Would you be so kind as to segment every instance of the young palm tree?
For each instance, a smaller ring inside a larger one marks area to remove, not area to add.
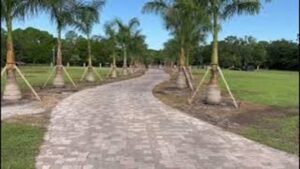
[[[180,45],[177,39],[173,38],[170,39],[164,43],[164,47],[162,53],[163,51],[163,55],[167,57],[166,59],[170,62],[170,69],[172,72],[177,71],[174,68],[177,59],[176,58],[177,55],[179,50],[180,50]]]
[[[90,82],[94,82],[95,80],[93,73],[91,48],[90,37],[92,30],[94,24],[99,22],[99,11],[101,10],[105,3],[105,0],[93,0],[90,4],[86,4],[80,7],[77,12],[76,17],[76,27],[81,31],[87,36],[88,58],[88,73],[86,77],[86,81]]]
[[[213,42],[211,61],[211,76],[208,87],[207,92],[206,98],[206,102],[210,104],[219,104],[221,100],[221,94],[218,82],[218,35],[220,28],[220,20],[224,19],[223,20],[231,18],[235,14],[249,14],[253,15],[258,13],[261,8],[261,0],[210,0],[206,0],[206,10],[211,17],[212,26]],[[203,4],[204,0],[195,0],[197,1]]]
[[[203,29],[203,25],[205,25],[203,11],[199,11],[191,10],[193,5],[193,0],[175,0],[171,3],[167,3],[170,1],[158,0],[154,0],[145,4],[144,9],[143,7],[143,12],[153,12],[161,15],[165,23],[166,28],[171,31],[171,32],[178,41],[180,45],[179,64],[179,73],[177,79],[177,85],[179,88],[183,88],[187,87],[187,82],[190,82],[190,77],[184,72],[186,65],[186,47],[192,39],[188,37],[199,37],[194,35],[200,34]],[[189,87],[193,90],[191,83],[189,83]]]
[[[131,40],[129,44],[128,49],[130,52],[130,69],[131,73],[134,73],[134,68],[137,68],[138,63],[142,62],[141,61],[141,56],[145,51],[147,49],[147,45],[145,43],[145,36],[141,34],[141,31],[137,30],[131,38]]]
[[[121,47],[123,51],[123,68],[122,73],[123,75],[127,75],[128,74],[127,63],[127,59],[128,45],[130,44],[131,38],[134,33],[135,32],[137,27],[140,24],[137,18],[132,18],[128,23],[127,25],[123,23],[120,19],[115,19],[114,22],[118,27],[118,32],[117,37],[119,44]]]
[[[114,28],[114,23],[110,22],[107,22],[104,26],[105,33],[108,39],[108,42],[110,46],[110,49],[112,49],[111,54],[112,60],[113,58],[112,63],[112,69],[111,76],[112,78],[116,78],[117,76],[117,72],[116,68],[117,70],[116,61],[116,55],[117,39],[117,33],[115,29]]]
[[[64,84],[63,74],[62,55],[61,31],[67,26],[73,26],[75,23],[74,17],[77,12],[78,8],[82,5],[79,1],[73,0],[43,0],[44,8],[48,13],[50,13],[51,20],[56,24],[57,34],[57,45],[56,66],[56,70],[55,77],[53,81],[53,85],[56,87],[62,87],[66,84]]]
[[[39,0],[22,0],[18,1],[12,0],[1,0],[1,21],[5,21],[6,25],[7,32],[6,49],[6,70],[7,76],[6,85],[4,90],[3,99],[6,100],[17,100],[21,98],[21,93],[19,88],[16,82],[15,69],[15,58],[13,44],[13,32],[12,34],[13,28],[12,23],[14,19],[24,19],[26,14],[31,13],[31,14],[35,14],[41,5]]]

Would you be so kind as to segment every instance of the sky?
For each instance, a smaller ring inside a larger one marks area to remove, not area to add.
[[[219,35],[219,39],[221,40],[230,35],[241,37],[248,35],[254,36],[257,40],[265,40],[270,41],[284,38],[284,39],[296,41],[299,30],[299,0],[273,0],[269,3],[263,3],[263,8],[259,14],[254,16],[245,15],[239,16],[235,16],[226,21],[222,21],[222,29]],[[94,26],[92,34],[104,36],[103,27],[104,23],[117,17],[127,23],[131,18],[136,17],[138,18],[141,24],[139,28],[142,30],[142,34],[146,35],[146,42],[151,49],[162,49],[164,42],[171,38],[168,31],[164,27],[162,19],[158,15],[152,14],[142,14],[142,6],[149,0],[107,0],[105,5],[100,14],[100,22]],[[50,21],[48,13],[40,13],[39,15],[27,17],[24,21],[16,20],[13,23],[14,29],[20,28],[33,27],[46,31],[56,36],[56,27],[54,23]],[[73,28],[66,28],[62,33],[64,34]],[[209,35],[207,39],[207,43],[211,43],[211,35]]]

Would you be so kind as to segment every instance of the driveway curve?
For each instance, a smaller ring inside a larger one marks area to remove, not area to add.
[[[54,108],[44,141],[36,161],[36,168],[41,169],[222,169],[295,169],[299,167],[298,157],[270,148],[221,129],[208,123],[189,116],[164,104],[154,97],[152,93],[154,86],[170,77],[161,70],[150,69],[143,76],[133,79],[109,84],[81,91],[72,95],[64,100]]]

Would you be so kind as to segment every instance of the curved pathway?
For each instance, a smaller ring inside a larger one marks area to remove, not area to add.
[[[81,91],[65,99],[53,110],[50,124],[42,147],[36,163],[37,169],[219,169],[291,169],[298,168],[298,157],[264,146],[232,133],[226,131],[202,121],[189,116],[162,103],[151,94],[154,86],[163,81],[168,79],[168,75],[161,70],[150,69],[146,74],[138,78],[105,85]]]

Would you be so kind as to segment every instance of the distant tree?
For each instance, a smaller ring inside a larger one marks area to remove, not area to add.
[[[78,10],[81,5],[78,0],[46,0],[44,1],[43,2],[43,9],[49,13],[50,15],[51,20],[55,23],[57,31],[57,45],[56,66],[56,71],[54,79],[53,84],[56,87],[61,87],[65,85],[63,75],[62,62],[63,64],[62,49],[62,42],[61,33],[63,29],[67,26],[74,26],[75,24],[75,16],[78,12]]]
[[[137,18],[133,18],[129,20],[128,24],[123,23],[120,19],[116,19],[113,21],[116,26],[117,24],[118,28],[118,35],[117,33],[118,46],[122,49],[123,53],[123,72],[122,70],[123,75],[127,75],[128,74],[127,65],[127,59],[128,54],[129,46],[135,33],[138,31],[137,28],[140,24],[139,20]]]
[[[227,40],[223,41],[219,41],[218,43],[219,47],[219,56],[220,66],[226,68],[231,68],[233,69],[240,65],[240,54],[238,50],[236,50],[240,47],[234,42],[226,41]]]
[[[163,52],[162,50],[165,60],[168,60],[166,61],[170,62],[171,66],[175,65],[178,57],[178,51],[180,51],[180,45],[178,41],[178,39],[172,38],[173,39],[169,39],[166,43],[165,41],[164,46]]]
[[[253,45],[253,62],[256,66],[256,69],[259,70],[261,65],[262,65],[266,62],[267,58],[267,51],[265,45],[262,43],[257,43]]]
[[[145,42],[145,36],[141,34],[141,31],[137,31],[132,35],[131,40],[128,47],[129,51],[130,65],[131,66],[133,67],[138,65],[138,64],[142,62],[142,58],[145,53],[147,48],[147,44]]]
[[[145,57],[146,55],[145,60],[146,65],[155,64],[155,65],[162,64],[165,58],[164,57],[162,54],[163,53],[159,50],[149,49],[146,51]]]
[[[79,56],[80,55],[75,54],[72,54],[70,58],[70,60],[69,60],[72,65],[80,65],[81,62],[82,64],[81,59]]]
[[[62,48],[64,55],[63,60],[62,62],[64,63],[71,62],[71,64],[80,64],[81,58],[80,60],[78,48],[76,47],[77,45],[79,36],[78,35],[76,32],[71,30],[72,31],[68,31],[65,35],[65,39],[63,40],[62,41],[62,46],[64,46],[63,50]],[[75,61],[74,58],[76,58],[76,60],[78,56],[79,60],[80,61]]]
[[[184,0],[186,1],[178,0],[171,1],[163,0],[153,0],[146,3],[143,8],[143,12],[150,12],[155,13],[160,15],[164,21],[165,26],[167,30],[170,30],[172,35],[178,40],[180,45],[179,55],[179,73],[177,77],[177,86],[180,88],[184,88],[188,86],[192,89],[192,84],[187,82],[191,82],[189,76],[185,75],[184,71],[188,63],[186,58],[190,56],[191,44],[199,41],[202,36],[201,32],[202,33],[207,24],[207,18],[201,5],[198,9],[195,9],[196,1],[190,0]]]
[[[106,48],[109,50],[109,54],[108,54],[112,60],[112,68],[111,77],[113,78],[117,77],[117,43],[118,43],[117,38],[117,30],[114,24],[114,22],[106,22],[104,26],[104,28],[106,36],[106,43],[108,47]]]
[[[88,59],[88,72],[86,77],[86,81],[91,82],[95,81],[95,80],[92,68],[92,59],[91,40],[91,35],[92,29],[94,25],[95,24],[99,22],[99,15],[100,9],[104,6],[105,2],[104,0],[94,0],[89,3],[84,5],[83,5],[77,10],[75,23],[76,27],[86,35],[87,39]]]
[[[47,32],[36,29],[36,28],[29,27],[24,30],[20,29],[17,29],[13,31],[15,39],[15,45],[14,45],[16,49],[15,52],[18,61],[22,61],[26,63],[50,63],[52,60],[52,48],[55,44],[55,40],[53,36]]]
[[[65,35],[65,39],[68,43],[75,44],[76,44],[78,38],[78,34],[74,31],[70,30],[72,31],[68,31]]]
[[[283,40],[279,40],[271,42],[267,49],[268,57],[268,62],[269,68],[273,69],[290,70],[299,70],[299,61],[298,63],[299,51],[298,44],[294,42],[285,40],[281,39]]]

